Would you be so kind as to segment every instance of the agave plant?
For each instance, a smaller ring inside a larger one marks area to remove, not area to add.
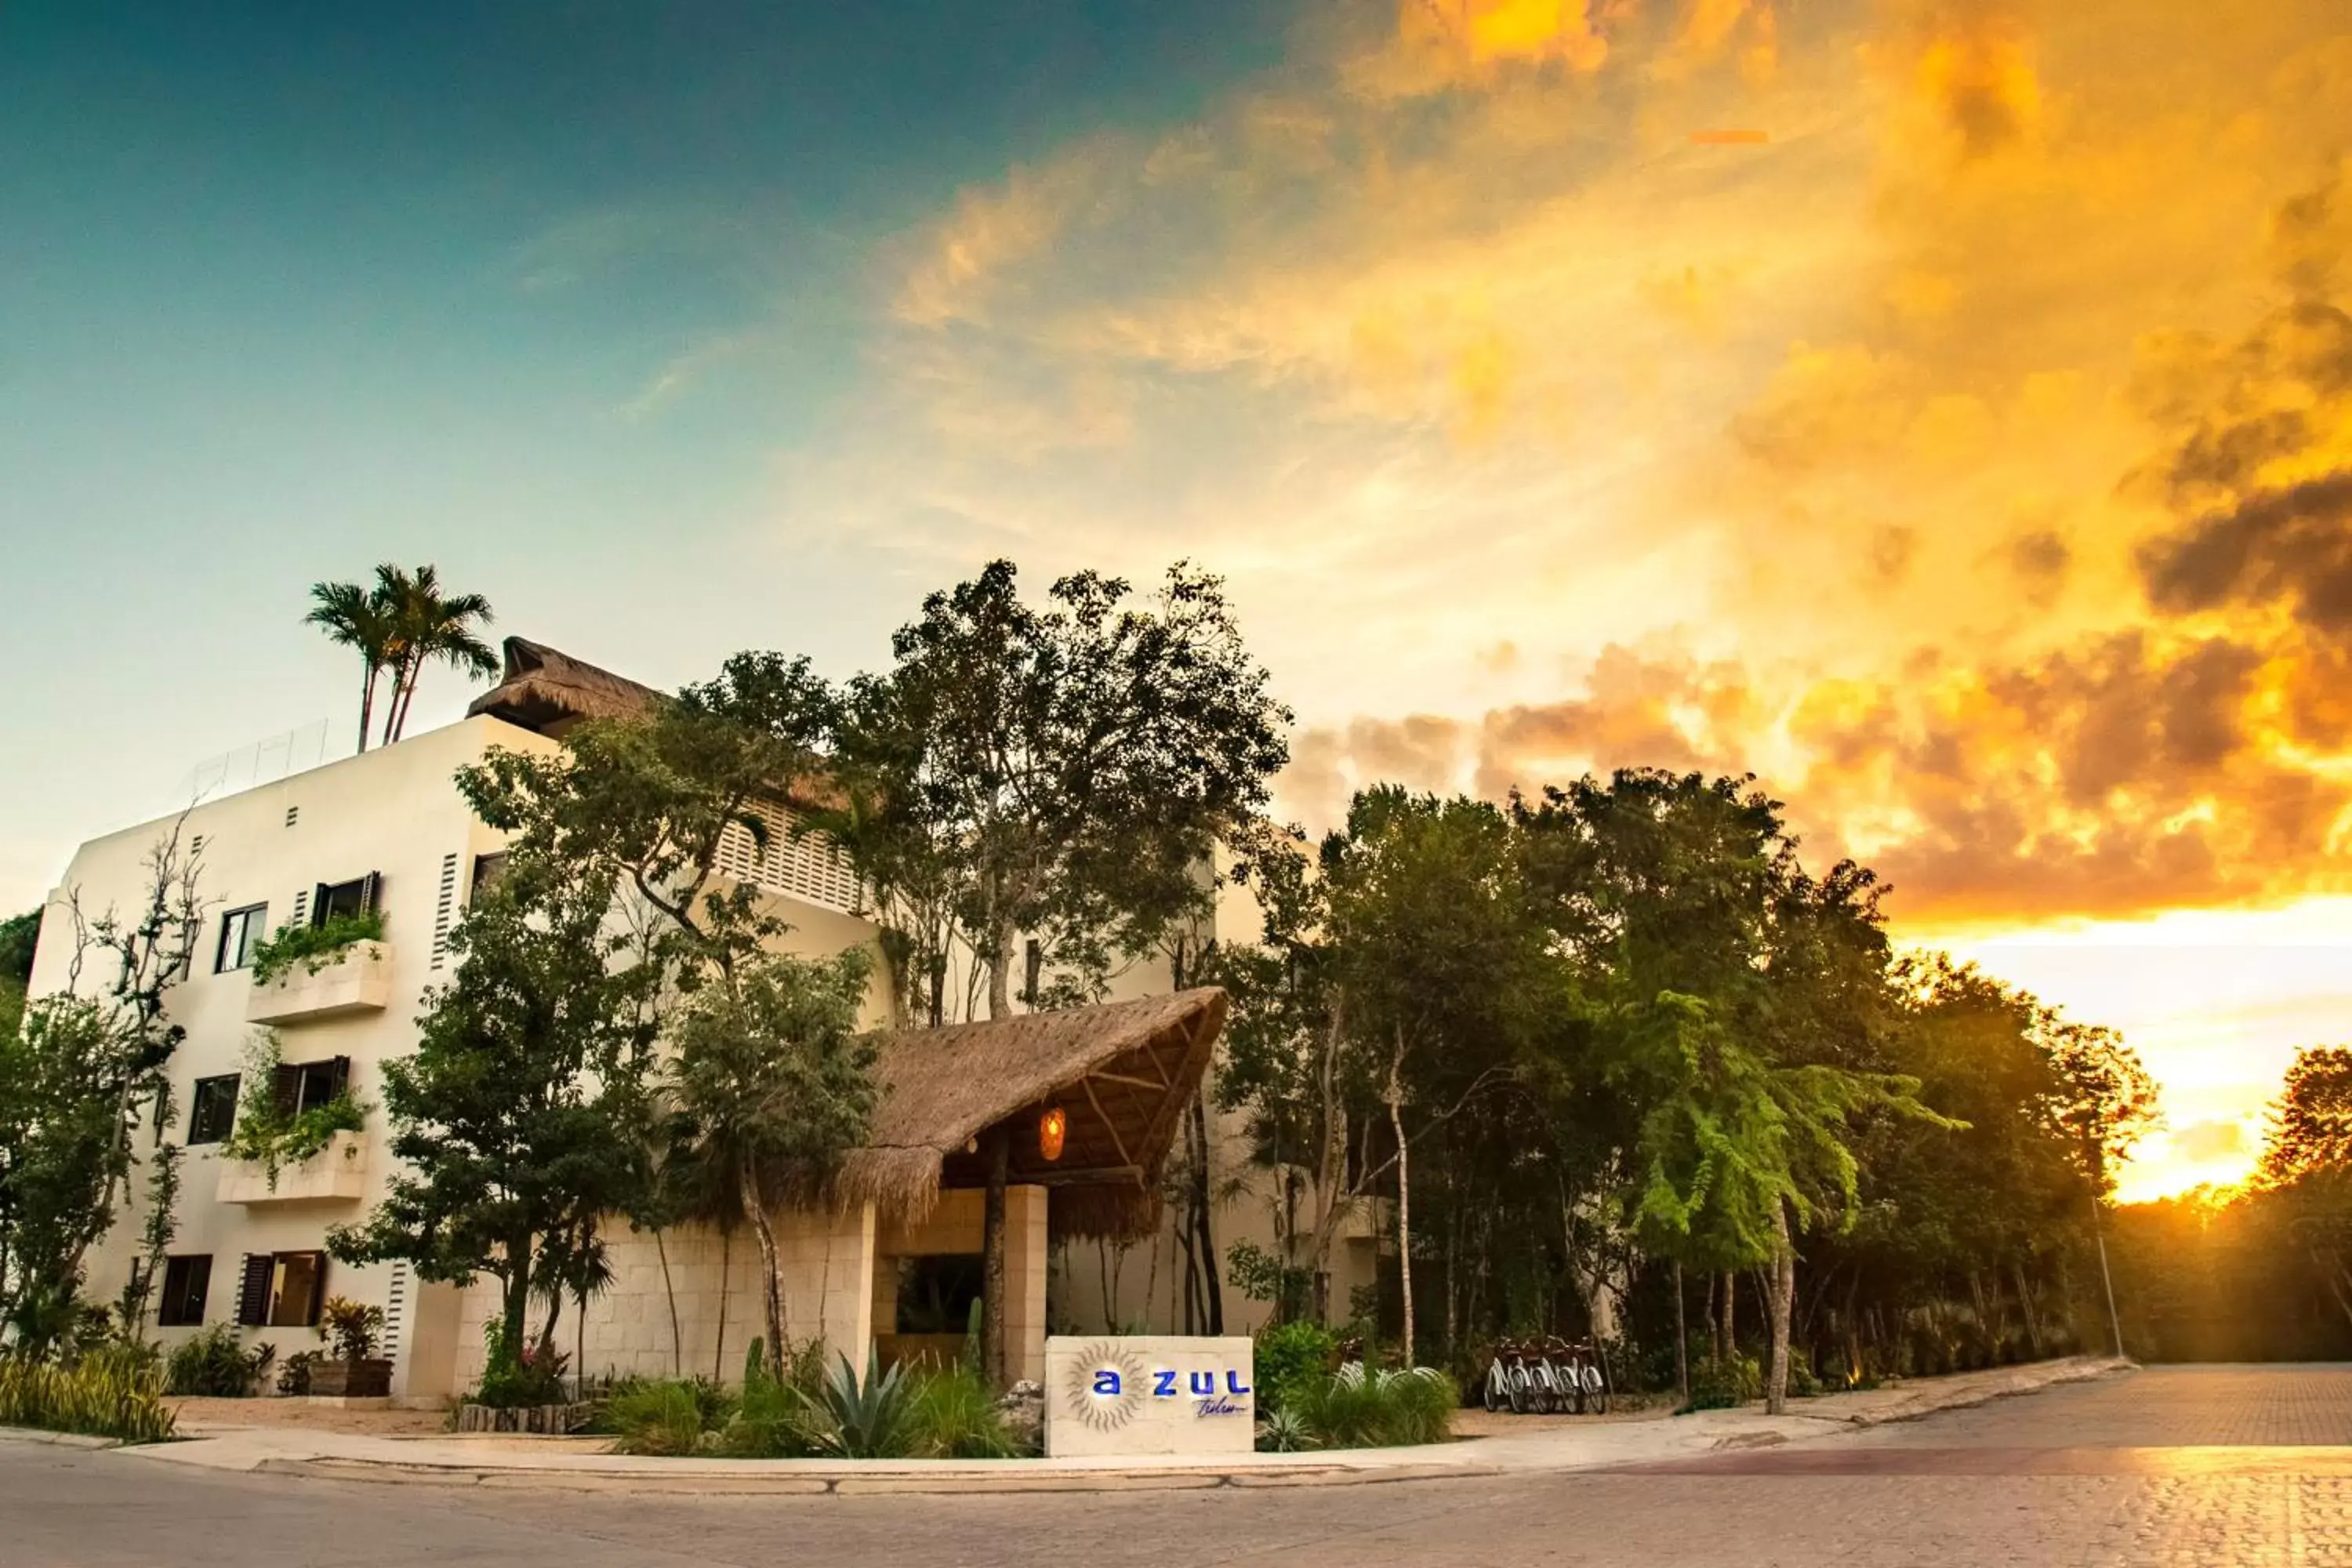
[[[1255,1447],[1261,1452],[1290,1453],[1307,1450],[1317,1447],[1314,1436],[1299,1415],[1294,1409],[1277,1408],[1271,1411],[1257,1424]]]
[[[818,1389],[815,1401],[822,1413],[823,1429],[815,1436],[824,1448],[845,1458],[901,1458],[908,1452],[915,1415],[914,1386],[904,1379],[904,1367],[894,1365],[887,1372],[861,1374],[845,1354],[839,1354]],[[878,1360],[869,1349],[869,1366]]]

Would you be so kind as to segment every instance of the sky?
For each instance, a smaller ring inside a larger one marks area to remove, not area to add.
[[[1086,564],[1148,580],[1179,557],[1220,573],[1299,726],[1277,804],[1315,825],[1371,779],[1495,794],[1632,763],[1757,773],[1788,805],[1813,862],[1856,855],[1882,871],[1898,940],[1948,947],[2134,1043],[2163,1084],[2169,1124],[2127,1174],[2127,1196],[2242,1174],[2293,1048],[2352,1037],[2352,16],[2332,0],[1185,0],[890,5],[95,5],[24,2],[0,11],[0,905],[37,903],[80,839],[172,808],[207,763],[277,736],[346,747],[355,670],[299,622],[309,584],[397,558],[486,594],[511,630],[663,686],[699,678],[744,646],[805,651],[833,675],[876,666],[923,594],[1006,554],[1035,583]],[[419,695],[418,726],[455,719],[469,693],[446,674]]]

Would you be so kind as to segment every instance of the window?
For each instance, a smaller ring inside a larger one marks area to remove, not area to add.
[[[157,1324],[167,1327],[201,1325],[204,1321],[212,1258],[210,1255],[173,1256],[166,1259],[162,1292],[158,1306]]]
[[[246,969],[251,964],[253,949],[266,935],[267,904],[254,904],[228,911],[223,917],[215,960],[215,973]]]
[[[323,1296],[326,1259],[322,1251],[311,1250],[247,1256],[238,1300],[237,1321],[240,1325],[255,1327],[305,1327],[317,1325]]]
[[[187,1142],[191,1145],[218,1142],[226,1138],[234,1125],[240,1075],[230,1074],[196,1079],[193,1087]]]
[[[313,927],[323,927],[334,917],[359,914],[377,908],[381,883],[380,874],[372,872],[365,876],[340,884],[318,884],[310,903],[309,921]]]
[[[896,1329],[901,1334],[961,1334],[966,1331],[972,1305],[982,1298],[983,1287],[982,1257],[978,1253],[902,1256],[898,1260]]]
[[[470,887],[469,904],[486,892],[495,888],[505,871],[509,853],[501,851],[477,856],[474,859]]]
[[[280,1112],[289,1116],[327,1104],[343,1091],[348,1083],[350,1059],[345,1056],[310,1062],[279,1065],[275,1080],[276,1098]]]

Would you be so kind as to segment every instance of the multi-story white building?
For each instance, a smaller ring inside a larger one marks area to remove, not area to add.
[[[446,939],[503,847],[454,788],[455,772],[495,749],[552,750],[573,721],[633,710],[653,697],[646,689],[519,638],[509,640],[507,677],[457,724],[190,808],[178,828],[199,849],[209,924],[193,971],[167,994],[186,1037],[170,1066],[180,1117],[147,1139],[186,1146],[177,1230],[151,1309],[167,1342],[210,1323],[234,1322],[288,1354],[316,1348],[319,1304],[331,1294],[384,1308],[395,1398],[429,1405],[458,1393],[479,1370],[482,1326],[497,1310],[488,1281],[464,1290],[416,1280],[404,1264],[351,1268],[326,1256],[326,1228],[363,1216],[394,1173],[378,1089],[383,1062],[413,1050],[425,991],[452,973]],[[869,1195],[828,1213],[782,1215],[792,1333],[845,1348],[880,1341],[887,1353],[961,1329],[959,1308],[976,1287],[982,1181],[971,1150],[993,1128],[1017,1130],[1008,1209],[1008,1335],[1015,1373],[1035,1374],[1048,1321],[1071,1327],[1176,1326],[1181,1270],[1171,1221],[1126,1247],[1089,1238],[1072,1216],[1141,1201],[1177,1134],[1177,1115],[1208,1062],[1222,1002],[1172,994],[1169,970],[1140,964],[1118,979],[1111,1007],[894,1037],[878,1069],[887,1091],[863,1168]],[[592,1372],[735,1373],[761,1316],[755,1247],[698,1228],[640,1235],[616,1217],[607,1232],[615,1283],[560,1336]],[[814,954],[878,943],[846,863],[820,838],[776,832],[763,847],[741,833],[721,853],[721,870],[760,889],[791,927],[786,945]],[[256,1030],[276,1032],[278,1104],[297,1110],[346,1089],[369,1110],[366,1126],[275,1179],[224,1155]],[[72,966],[70,923],[57,915],[69,891],[88,912],[137,904],[164,819],[84,844],[52,898],[31,980],[34,995],[65,987]],[[267,932],[360,908],[381,913],[384,935],[321,967],[252,983],[251,951]],[[91,1266],[89,1293],[110,1300],[131,1269],[139,1229],[138,1183]],[[1271,1238],[1265,1202],[1246,1192],[1220,1205],[1216,1241]],[[1355,1222],[1337,1259],[1339,1291],[1373,1277],[1374,1227]],[[1041,1157],[1033,1131],[1045,1110],[1062,1110],[1068,1152]],[[1251,1328],[1267,1310],[1225,1289],[1228,1330]],[[1231,1170],[1243,1163],[1233,1129],[1220,1127],[1212,1162]],[[888,984],[877,974],[866,1021],[887,1026]]]

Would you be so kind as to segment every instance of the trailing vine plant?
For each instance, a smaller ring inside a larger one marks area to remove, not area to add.
[[[289,921],[254,947],[251,963],[252,983],[264,985],[299,963],[313,976],[337,962],[346,950],[361,942],[381,941],[385,933],[383,913],[373,910],[331,915],[323,924],[316,926]]]
[[[232,1131],[221,1147],[226,1157],[261,1165],[273,1193],[281,1170],[314,1157],[326,1148],[335,1132],[363,1131],[367,1109],[344,1089],[325,1103],[293,1112],[283,1104],[277,1088],[283,1054],[275,1031],[256,1030],[247,1048],[237,1111]]]

